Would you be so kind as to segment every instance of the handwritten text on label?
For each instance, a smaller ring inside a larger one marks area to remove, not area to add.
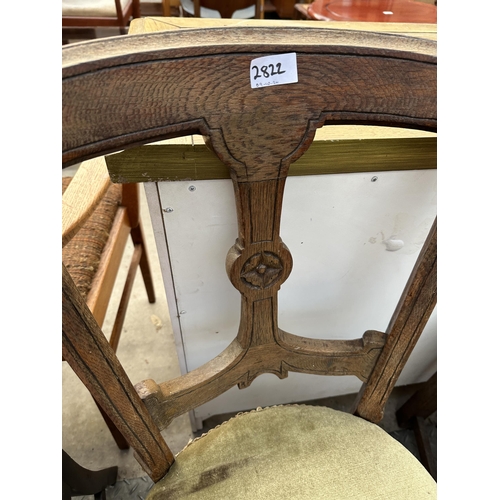
[[[280,85],[298,82],[298,75],[297,68],[296,53],[282,54],[262,57],[252,60],[250,66],[250,76],[251,88],[256,88],[276,85]]]

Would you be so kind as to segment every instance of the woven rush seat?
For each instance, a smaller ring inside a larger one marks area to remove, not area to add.
[[[62,259],[77,287],[82,296],[86,298],[91,288],[93,280],[99,266],[102,253],[108,239],[112,225],[122,198],[122,185],[112,184],[108,189],[105,195],[89,218],[67,245],[62,249]],[[64,194],[72,179],[71,177],[62,177],[62,193]]]
[[[202,499],[207,500],[234,499],[259,499],[316,500],[320,499],[357,500],[419,500],[436,498],[436,483],[419,461],[402,445],[378,426],[358,417],[325,407],[302,405],[287,405],[266,408],[240,414],[191,442],[178,455],[167,475],[153,487],[148,496],[148,500]]]

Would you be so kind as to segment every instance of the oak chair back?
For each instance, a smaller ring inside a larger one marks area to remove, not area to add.
[[[292,270],[292,255],[280,236],[280,219],[284,187],[289,166],[305,152],[313,140],[316,129],[324,125],[361,124],[436,130],[436,42],[375,33],[307,28],[257,26],[236,28],[188,29],[178,32],[163,32],[96,41],[63,48],[63,167],[89,158],[163,139],[199,133],[230,171],[234,187],[238,226],[235,245],[227,251],[226,264],[228,278],[241,295],[240,325],[233,342],[213,360],[180,378],[160,383],[148,379],[133,387],[63,268],[63,351],[66,358],[136,451],[137,458],[155,482],[165,474],[174,459],[159,432],[175,417],[204,403],[236,385],[245,389],[259,374],[272,373],[283,379],[289,371],[328,375],[354,374],[364,382],[352,412],[370,421],[379,422],[390,393],[436,303],[436,221],[432,227],[386,331],[362,331],[358,340],[321,340],[305,338],[280,329],[278,322],[278,291]],[[149,171],[124,168],[110,174],[114,182],[152,181]],[[296,71],[295,83],[276,84]],[[270,60],[258,60],[265,56],[277,56]],[[164,179],[171,174],[165,166]]]

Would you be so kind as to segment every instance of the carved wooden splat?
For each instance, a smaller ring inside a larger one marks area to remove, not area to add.
[[[158,425],[163,428],[175,417],[211,399],[237,384],[246,388],[257,375],[268,372],[284,378],[290,370],[307,373],[336,374],[354,374],[366,383],[384,345],[386,334],[379,332],[366,332],[361,339],[350,341],[314,340],[296,336],[280,330],[277,323],[278,291],[292,270],[292,256],[279,235],[283,193],[289,165],[303,154],[312,142],[316,129],[326,124],[339,123],[377,124],[436,130],[436,70],[435,41],[360,32],[346,32],[316,28],[311,29],[248,27],[179,31],[139,35],[66,48],[63,68],[63,164],[70,164],[83,159],[165,138],[201,133],[219,158],[229,167],[233,181],[238,219],[238,236],[226,259],[227,275],[242,296],[240,328],[232,344],[214,360],[178,379],[157,385],[153,380],[135,386]],[[297,55],[298,83],[253,89],[250,85],[250,64],[256,57],[294,51]],[[148,181],[148,171],[140,173]]]

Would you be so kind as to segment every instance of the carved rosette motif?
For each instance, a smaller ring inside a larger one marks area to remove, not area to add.
[[[269,297],[276,292],[289,275],[292,269],[292,257],[287,247],[281,241],[274,243],[265,242],[251,245],[251,248],[246,249],[241,247],[238,240],[235,245],[229,250],[226,260],[226,270],[231,282],[242,294],[250,296],[254,299],[260,300],[265,297]]]
[[[283,265],[280,258],[272,252],[263,251],[254,255],[247,260],[243,266],[240,275],[242,282],[249,287],[262,290],[270,287],[276,283],[283,273]]]

